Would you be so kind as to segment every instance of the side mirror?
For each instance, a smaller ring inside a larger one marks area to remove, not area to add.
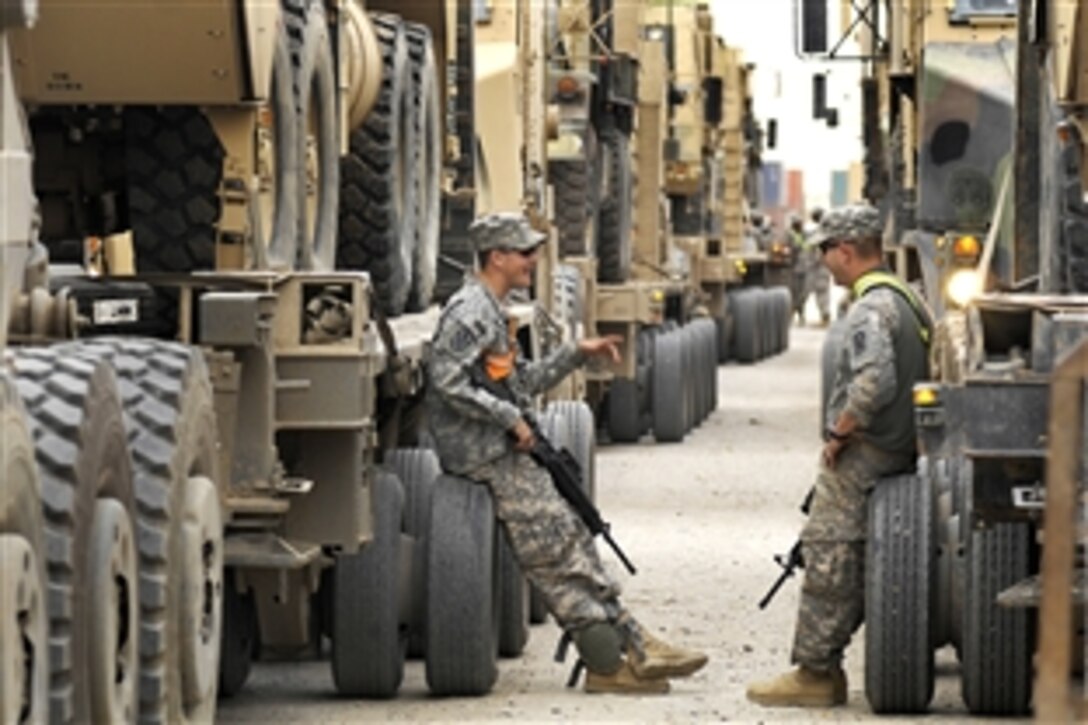
[[[824,119],[828,111],[826,103],[826,86],[827,80],[826,75],[820,74],[813,74],[812,79],[813,119]]]
[[[828,108],[825,113],[825,117],[828,128],[837,128],[838,124],[838,110],[835,108]]]
[[[776,148],[777,142],[777,119],[768,119],[766,135],[766,145],[768,149],[772,149]]]
[[[828,50],[828,0],[799,0],[801,4],[800,21],[801,25],[800,32],[801,54],[826,54]]]

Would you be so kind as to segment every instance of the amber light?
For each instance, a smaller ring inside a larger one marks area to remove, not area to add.
[[[939,404],[939,396],[936,388],[925,386],[919,386],[914,388],[913,393],[913,402],[916,407],[931,407]]]
[[[563,76],[557,81],[556,90],[559,95],[567,97],[577,95],[579,91],[579,85],[577,79],[572,76]]]
[[[981,250],[981,246],[979,241],[976,237],[969,235],[958,237],[953,246],[953,252],[954,256],[963,258],[966,257],[977,257]]]

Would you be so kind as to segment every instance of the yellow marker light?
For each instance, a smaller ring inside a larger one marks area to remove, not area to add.
[[[663,291],[659,289],[651,290],[650,297],[651,301],[655,303],[662,303],[665,299],[665,295]]]
[[[738,273],[743,276],[747,273],[747,268],[746,264],[743,260],[739,259],[734,261],[734,266]]]
[[[981,246],[979,240],[974,236],[970,235],[966,235],[957,238],[953,246],[953,255],[960,258],[974,258],[978,256],[981,250]]]
[[[913,402],[916,407],[931,407],[940,403],[938,391],[937,387],[927,386],[916,386],[913,390]]]

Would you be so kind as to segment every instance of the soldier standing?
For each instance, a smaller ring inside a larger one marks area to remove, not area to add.
[[[823,210],[817,206],[811,213],[811,224],[808,235],[809,240],[806,246],[806,253],[803,257],[807,264],[805,272],[805,286],[800,307],[802,311],[802,322],[804,307],[810,295],[814,295],[820,317],[821,324],[826,326],[830,321],[830,298],[831,276],[818,249],[818,240],[815,236],[818,232],[823,215]]]
[[[530,457],[534,436],[524,417],[530,414],[532,397],[549,389],[593,355],[619,359],[617,335],[564,344],[540,361],[530,362],[523,358],[509,329],[503,302],[510,291],[529,288],[543,236],[534,231],[520,214],[502,213],[481,217],[469,228],[479,269],[445,305],[434,337],[429,365],[430,383],[428,402],[431,428],[444,471],[488,485],[495,504],[495,510],[525,577],[540,591],[548,608],[576,648],[587,671],[584,688],[587,692],[660,693],[669,691],[668,678],[689,676],[706,664],[707,655],[674,647],[651,636],[619,603],[619,585],[605,571],[588,528],[555,488],[548,472]],[[481,366],[500,371],[519,404],[510,403],[473,384],[474,371]]]
[[[792,271],[790,289],[794,313],[797,317],[799,324],[804,324],[804,306],[806,299],[806,286],[809,251],[801,217],[795,214],[791,214],[787,231],[787,238],[792,259]]]
[[[868,493],[881,477],[913,468],[916,456],[912,393],[914,383],[927,377],[931,317],[916,294],[882,265],[881,230],[878,210],[865,204],[836,208],[823,219],[815,239],[827,267],[837,283],[851,289],[853,300],[846,317],[846,334],[838,354],[827,412],[825,443],[808,521],[801,535],[805,572],[791,658],[799,667],[776,678],[748,686],[747,697],[760,705],[822,707],[845,704],[847,697],[846,679],[841,664],[844,651],[863,619],[865,539],[867,533]]]

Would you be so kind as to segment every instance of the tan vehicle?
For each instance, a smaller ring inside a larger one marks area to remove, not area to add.
[[[494,683],[496,650],[515,655],[525,643],[524,606],[501,604],[512,624],[500,634],[492,628],[503,561],[495,535],[475,537],[483,550],[461,551],[465,526],[495,526],[477,490],[449,488],[431,497],[439,466],[430,451],[400,447],[417,443],[422,356],[435,322],[433,298],[443,206],[451,215],[480,193],[472,182],[478,156],[459,142],[473,137],[473,4],[227,0],[209,3],[42,3],[34,29],[5,30],[4,98],[4,187],[24,193],[4,195],[5,372],[4,441],[34,439],[36,447],[4,447],[4,557],[20,561],[16,603],[4,600],[3,662],[21,661],[23,643],[35,645],[26,669],[4,667],[0,701],[6,722],[22,714],[74,721],[210,720],[217,698],[242,688],[254,657],[315,652],[330,641],[333,680],[342,694],[389,697],[399,688],[405,650],[425,657],[431,691],[442,694],[484,693]],[[475,618],[455,616],[452,597],[467,597]],[[44,508],[30,504],[36,460]],[[37,513],[44,510],[47,550],[38,545]],[[9,493],[24,517],[8,522]],[[34,146],[33,185],[29,184],[27,145]],[[461,495],[475,501],[469,521],[464,518]]]

